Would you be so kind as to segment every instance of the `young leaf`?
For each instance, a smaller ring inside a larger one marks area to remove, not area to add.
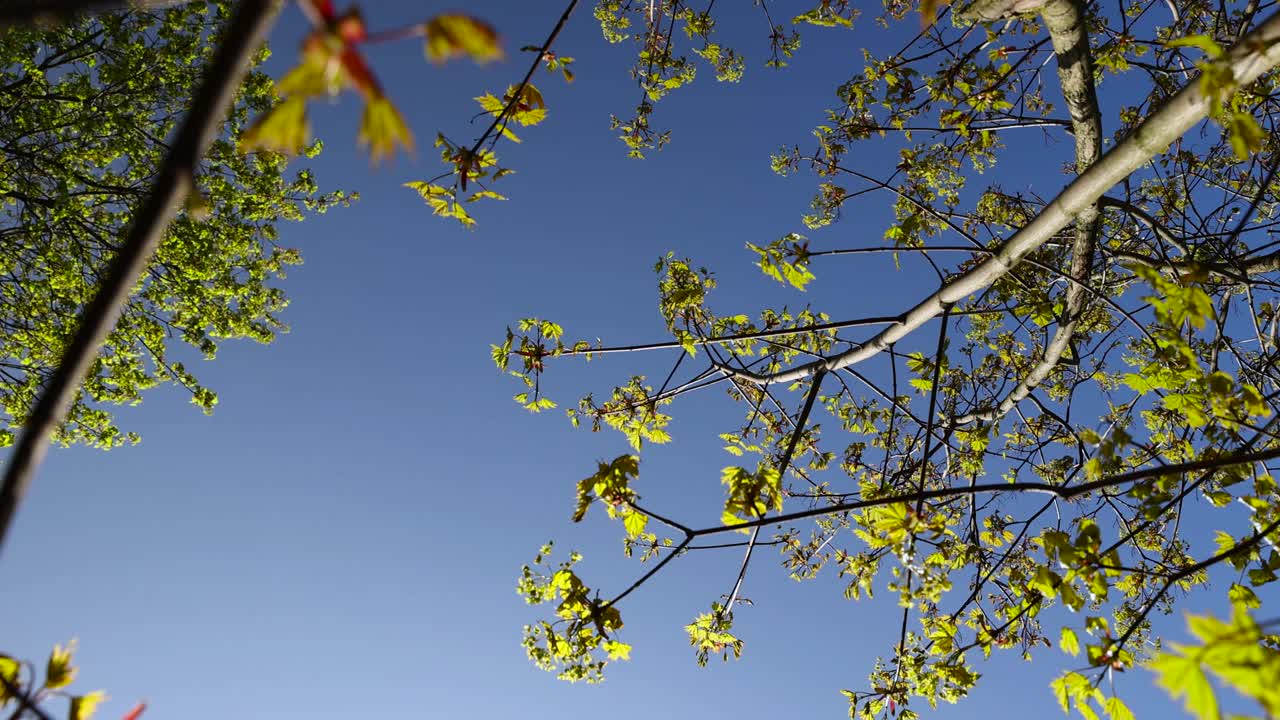
[[[372,99],[366,105],[359,134],[360,144],[369,144],[371,159],[376,163],[379,159],[393,155],[397,144],[401,145],[407,150],[413,150],[412,136],[399,112],[387,98],[383,96]]]
[[[0,655],[0,676],[6,683],[0,683],[0,708],[4,708],[3,707],[11,696],[8,691],[8,686],[19,687],[19,675],[22,666],[20,662],[14,659],[4,655]]]
[[[1191,35],[1166,42],[1166,47],[1194,47],[1202,50],[1212,59],[1218,58],[1223,52],[1222,47],[1211,38],[1205,35]]]
[[[1104,709],[1111,720],[1135,720],[1135,716],[1125,704],[1117,697],[1108,697],[1104,704]]]
[[[1244,161],[1252,154],[1260,151],[1266,135],[1250,112],[1242,111],[1236,111],[1228,114],[1226,125],[1229,132],[1229,141],[1238,159]]]
[[[936,21],[937,11],[940,6],[947,4],[948,0],[921,0],[920,5],[920,10],[921,24],[923,28],[927,29]]]
[[[433,214],[445,217],[452,217],[468,227],[474,226],[475,222],[463,208],[456,198],[456,191],[437,185],[421,181],[405,182],[405,186],[416,190],[432,209]]]
[[[1201,720],[1215,720],[1219,717],[1217,704],[1213,689],[1200,664],[1193,656],[1161,653],[1152,660],[1149,666],[1158,675],[1158,681],[1171,695],[1174,699],[1185,698],[1185,708]]]
[[[340,63],[333,62],[330,53],[318,50],[304,51],[302,61],[282,77],[276,84],[276,91],[284,96],[300,95],[304,97],[311,97],[337,94],[348,81]]]
[[[1078,655],[1080,650],[1078,638],[1075,632],[1069,627],[1064,626],[1061,630],[1059,645],[1062,651],[1074,657]]]
[[[287,97],[255,122],[255,123],[242,133],[238,143],[242,153],[257,150],[269,150],[291,155],[298,155],[306,145],[310,135],[310,129],[306,114],[306,100],[303,96]]]
[[[465,56],[481,64],[502,58],[503,54],[497,33],[491,25],[470,16],[459,14],[441,14],[426,22],[426,55],[431,61],[439,63],[455,57]]]
[[[103,691],[95,691],[82,696],[72,696],[70,703],[69,720],[89,720],[96,711],[98,706],[108,698]]]
[[[71,663],[75,650],[76,642],[73,640],[65,646],[55,645],[51,652],[46,666],[45,685],[46,689],[58,689],[66,687],[73,681],[78,671]]]

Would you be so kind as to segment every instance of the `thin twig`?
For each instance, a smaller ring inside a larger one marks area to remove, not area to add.
[[[32,713],[40,720],[52,720],[51,716],[35,704],[26,694],[22,692],[22,688],[15,683],[10,681],[3,673],[0,673],[0,686],[2,686],[7,696],[14,698],[19,706],[13,717],[16,717],[24,711]]]
[[[1211,102],[1201,91],[1198,82],[1189,82],[1099,160],[1078,176],[1029,222],[1006,241],[997,253],[978,265],[956,276],[904,313],[904,321],[890,326],[865,343],[832,357],[814,361],[783,371],[766,375],[738,373],[741,378],[756,383],[790,383],[808,377],[820,369],[835,370],[868,360],[939,315],[945,307],[982,290],[1010,272],[1025,256],[1049,240],[1107,191],[1206,117]],[[1230,69],[1238,85],[1246,86],[1280,62],[1280,14],[1276,12],[1216,61]]]
[[[529,84],[533,75],[544,61],[544,57],[569,19],[579,0],[570,0],[554,28],[538,51],[523,79],[511,94],[502,110],[471,148],[468,158],[475,158],[481,147],[500,125],[504,127],[513,109],[519,102],[524,90]],[[468,165],[461,170],[461,189],[466,190]]]
[[[817,397],[820,386],[825,374],[820,372],[813,377],[809,391],[802,409],[791,435],[788,445],[780,462],[778,468],[780,484],[793,460],[795,450],[800,436],[806,426],[810,414]],[[761,527],[757,526],[753,531],[747,546],[741,566],[733,588],[725,605],[725,612],[730,613],[736,601],[747,571],[748,566],[758,539]]]
[[[1121,649],[1142,624],[1165,594],[1177,583],[1194,574],[1207,569],[1232,556],[1250,549],[1261,542],[1280,527],[1279,518],[1244,541],[1211,557],[1184,568],[1168,577],[1162,587],[1148,602],[1122,635],[1112,644],[1116,650]]]
[[[1250,463],[1280,457],[1280,447],[1268,450],[1213,458],[1138,470],[1111,476],[1073,486],[1066,486],[1040,482],[989,483],[957,487],[952,487],[851,502],[779,515],[768,518],[699,529],[692,531],[693,537],[723,533],[820,516],[892,504],[986,493],[1012,492],[1046,494],[1065,500],[1070,500],[1096,490],[1176,473],[1222,468],[1230,465]]]
[[[828,330],[889,324],[901,321],[901,316],[880,316],[860,318],[836,322],[814,324],[790,328],[781,328],[694,339],[690,342],[697,347],[745,340],[762,339],[787,335],[797,335],[813,333]],[[621,346],[590,348],[580,350],[566,349],[558,354],[561,356],[580,355],[592,355],[631,352],[637,352],[684,347],[687,343],[679,341],[666,341],[661,342]]]

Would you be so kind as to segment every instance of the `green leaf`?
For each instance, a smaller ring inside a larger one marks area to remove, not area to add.
[[[455,190],[423,181],[404,182],[404,186],[414,189],[427,203],[435,215],[456,219],[466,227],[471,227],[475,225],[475,221],[457,200],[457,194]]]
[[[106,693],[100,691],[96,691],[80,696],[73,696],[70,701],[69,720],[89,720],[95,713],[99,705],[107,699]]]
[[[51,690],[61,689],[72,683],[79,670],[71,664],[77,643],[73,640],[65,646],[55,645],[49,656],[46,666],[44,687]]]
[[[1159,653],[1150,661],[1149,668],[1156,673],[1158,683],[1166,689],[1174,699],[1183,698],[1186,709],[1201,720],[1218,720],[1218,706],[1213,689],[1199,662],[1191,656],[1166,653]]]
[[[1075,632],[1069,627],[1064,626],[1061,630],[1059,646],[1062,651],[1074,657],[1078,655],[1080,650],[1078,638]]]
[[[503,54],[496,30],[490,24],[468,15],[449,13],[435,16],[425,24],[426,45],[425,50],[428,59],[434,62],[442,62],[457,57],[468,57],[481,64],[502,58]]]
[[[745,521],[755,520],[764,517],[770,509],[781,510],[783,501],[781,486],[781,476],[775,468],[761,466],[754,473],[744,468],[730,466],[722,470],[722,484],[729,486],[729,492],[722,515],[722,522],[727,525]]]
[[[1251,588],[1233,582],[1228,591],[1228,597],[1234,603],[1239,603],[1246,607],[1255,609],[1261,607],[1261,602]]]
[[[1141,394],[1145,394],[1152,391],[1156,387],[1153,383],[1152,378],[1144,375],[1130,373],[1123,376],[1124,383],[1132,389]]]
[[[358,137],[360,143],[369,145],[371,158],[375,163],[383,158],[393,156],[397,144],[409,152],[413,149],[413,139],[403,118],[396,107],[385,97],[376,97],[366,104]]]
[[[21,668],[21,663],[14,659],[4,655],[0,655],[0,676],[7,682],[8,686],[20,688],[19,681],[19,675]],[[0,683],[0,708],[4,707],[12,696],[9,693],[7,687],[4,683]]]
[[[638,477],[638,455],[622,455],[607,463],[599,463],[596,473],[579,481],[577,485],[577,497],[575,509],[571,519],[575,522],[580,522],[591,504],[598,498],[614,507],[620,506],[637,496],[629,487],[630,481]]]
[[[743,641],[732,634],[733,622],[733,613],[729,612],[719,603],[712,603],[711,612],[701,614],[690,624],[684,628],[689,636],[691,645],[695,648],[697,662],[701,666],[705,666],[710,654],[721,654],[723,659],[727,661],[730,652],[736,660],[741,656]]]
[[[646,529],[648,521],[648,516],[640,512],[632,510],[624,515],[624,526],[628,537],[633,538],[638,537],[644,533]]]
[[[271,110],[259,118],[256,123],[241,134],[238,146],[243,153],[258,150],[268,150],[293,155],[301,153],[308,141],[310,134],[309,124],[306,115],[306,99],[300,95],[284,99]]]
[[[1247,160],[1251,154],[1259,152],[1266,137],[1265,133],[1251,113],[1243,111],[1230,112],[1227,118],[1226,127],[1229,132],[1229,140],[1238,160]]]
[[[791,233],[763,248],[747,242],[747,248],[761,257],[756,264],[765,275],[801,290],[815,277],[808,267],[809,253],[804,236],[795,233]]]
[[[611,660],[629,660],[632,647],[631,645],[613,640],[604,642],[603,647]]]
[[[1171,40],[1165,43],[1167,47],[1194,47],[1200,49],[1206,53],[1211,59],[1215,59],[1222,55],[1223,49],[1213,39],[1206,35],[1191,35]]]
[[[1064,714],[1069,714],[1070,710],[1070,694],[1065,676],[1061,676],[1051,681],[1050,686],[1053,694]]]
[[[1133,714],[1120,698],[1112,696],[1106,699],[1104,705],[1104,709],[1111,720],[1136,720]]]

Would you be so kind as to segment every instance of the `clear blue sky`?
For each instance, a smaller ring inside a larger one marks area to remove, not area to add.
[[[471,233],[434,217],[402,183],[439,172],[431,141],[437,127],[460,139],[475,137],[472,97],[519,80],[527,54],[487,68],[427,66],[413,41],[372,51],[377,70],[418,136],[419,154],[373,171],[351,140],[359,107],[353,96],[311,111],[328,150],[312,164],[323,186],[361,191],[357,205],[281,229],[283,243],[301,248],[306,260],[283,284],[294,301],[285,318],[294,330],[271,345],[231,344],[197,372],[222,398],[215,416],[204,417],[173,387],[151,393],[142,406],[119,413],[144,443],[105,454],[82,449],[54,450],[37,480],[0,562],[0,633],[4,650],[41,661],[53,643],[80,638],[81,690],[107,688],[113,698],[101,717],[117,717],[139,698],[151,701],[153,718],[543,717],[706,718],[844,717],[847,706],[839,688],[861,689],[876,655],[888,655],[900,618],[891,598],[856,604],[843,600],[834,573],[801,585],[788,580],[769,551],[758,556],[744,592],[755,604],[736,613],[746,647],[742,661],[698,670],[681,627],[732,586],[739,551],[679,561],[622,607],[634,661],[614,664],[604,686],[568,686],[531,667],[519,646],[521,625],[539,616],[513,592],[518,570],[547,538],[586,554],[584,578],[608,591],[623,587],[643,569],[621,557],[620,531],[595,514],[578,527],[569,523],[574,481],[627,448],[620,435],[573,430],[558,412],[532,418],[510,401],[518,386],[496,373],[487,354],[509,323],[531,314],[561,322],[571,336],[618,342],[662,340],[651,265],[669,249],[705,262],[720,273],[719,308],[753,312],[767,304],[808,300],[764,281],[743,247],[800,230],[813,178],[782,179],[770,172],[768,154],[782,144],[805,142],[837,85],[860,61],[860,46],[893,39],[868,21],[857,34],[811,28],[789,72],[766,72],[764,22],[746,3],[723,4],[723,29],[749,57],[746,80],[719,86],[704,65],[698,83],[661,102],[654,123],[674,129],[671,147],[643,162],[630,161],[607,125],[610,112],[626,117],[640,97],[625,73],[634,48],[606,45],[585,1],[556,48],[578,58],[576,83],[540,76],[551,116],[499,151],[520,173],[502,182],[511,201],[475,207],[481,224]],[[721,497],[717,471],[728,461],[716,438],[737,411],[711,392],[677,406],[672,445],[646,451],[639,488],[652,505],[713,523]],[[1047,648],[1028,666],[1009,654],[979,667],[986,678],[969,702],[937,713],[953,719],[1058,712],[1046,684],[1069,661]],[[814,297],[838,317],[893,313],[925,290],[885,259],[843,260],[819,267]],[[560,12],[560,2],[468,3],[500,28],[509,49],[540,43]],[[552,396],[570,403],[584,390],[604,391],[650,360],[627,358],[592,365],[555,367],[548,376]],[[846,211],[846,221],[813,236],[816,248],[877,244],[890,202],[874,195]],[[1025,140],[1038,164],[1009,165],[1046,196],[1056,190],[1071,146],[1033,134]],[[375,29],[426,18],[449,3],[368,3],[365,11]],[[1142,671],[1118,679],[1120,695],[1150,716],[1169,711]],[[272,38],[276,74],[292,60],[303,26],[291,5]],[[871,145],[858,159],[872,169],[892,168],[893,150]]]

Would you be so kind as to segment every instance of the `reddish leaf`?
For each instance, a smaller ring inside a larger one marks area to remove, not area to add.
[[[353,8],[334,23],[334,30],[345,41],[350,44],[362,42],[367,39],[368,35],[367,29],[359,10]]]

